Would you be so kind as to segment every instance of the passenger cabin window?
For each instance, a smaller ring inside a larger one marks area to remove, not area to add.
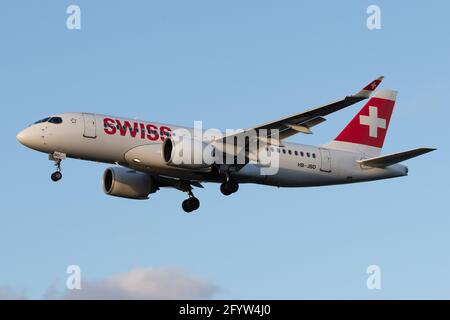
[[[307,153],[307,157],[310,157],[310,153],[308,151]]]
[[[298,151],[296,149],[294,152],[295,156],[298,156]]]
[[[304,152],[302,150],[300,153],[301,157],[305,156],[304,155]]]
[[[55,124],[61,124],[63,121],[61,117],[53,117],[49,119],[48,122]]]
[[[314,152],[312,155],[313,158],[316,158],[316,154]]]
[[[289,155],[292,155],[292,151],[289,149],[288,151]]]

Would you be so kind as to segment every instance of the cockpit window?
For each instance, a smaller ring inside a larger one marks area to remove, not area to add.
[[[59,124],[63,122],[62,118],[60,117],[53,117],[49,119],[48,122],[55,124]]]
[[[46,117],[48,118],[45,118],[35,122],[34,124],[39,124],[40,123],[47,122],[50,118],[51,117]]]

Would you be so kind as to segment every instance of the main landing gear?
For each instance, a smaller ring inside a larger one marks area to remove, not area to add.
[[[238,191],[239,187],[239,184],[235,181],[231,179],[226,180],[228,181],[222,183],[220,187],[220,192],[221,190],[222,194],[227,196],[232,194]]]
[[[53,152],[55,153],[49,155],[49,160],[51,160],[55,162],[56,170],[55,172],[51,174],[51,180],[55,182],[56,182],[62,179],[61,166],[61,164],[62,160],[66,158],[66,155],[62,153],[57,152]]]
[[[182,206],[183,210],[187,213],[189,213],[196,210],[200,207],[200,203],[199,199],[194,196],[192,192],[192,188],[189,184],[187,191],[189,198],[185,200],[182,202]]]

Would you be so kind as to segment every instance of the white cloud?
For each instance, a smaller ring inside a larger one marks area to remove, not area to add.
[[[82,277],[81,284],[81,290],[66,290],[62,297],[64,299],[206,299],[210,298],[217,292],[218,288],[213,284],[189,275],[185,272],[179,269],[171,268],[136,268],[127,272],[116,274],[102,280],[87,280]],[[50,289],[45,298],[58,298],[54,290]]]
[[[9,287],[5,286],[0,286],[0,300],[16,300],[25,299],[25,296],[21,294],[19,294],[13,289]]]
[[[191,276],[181,269],[175,268],[136,268],[127,272],[119,273],[100,280],[92,280],[81,277],[81,290],[60,290],[65,287],[65,283],[55,283],[49,287],[43,297],[43,299],[84,299],[88,300],[95,299],[104,299],[108,300],[125,299],[203,299],[210,299],[219,289],[216,285],[201,279]],[[24,292],[20,293],[8,286],[0,286],[0,300],[9,300],[28,299]]]

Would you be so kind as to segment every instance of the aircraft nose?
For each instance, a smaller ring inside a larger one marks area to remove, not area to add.
[[[26,146],[29,139],[29,134],[27,134],[27,129],[25,129],[21,131],[16,135],[17,140],[22,144]]]
[[[30,148],[35,148],[39,147],[39,136],[34,127],[28,127],[21,131],[16,135],[17,140],[23,145]]]

